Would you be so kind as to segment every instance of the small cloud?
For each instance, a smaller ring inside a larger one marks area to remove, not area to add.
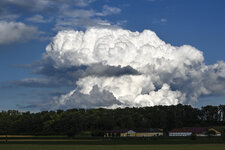
[[[155,19],[151,22],[154,24],[162,24],[168,22],[168,20],[164,18],[160,18],[162,19]]]
[[[9,84],[13,85],[11,86],[26,87],[34,87],[39,88],[50,87],[54,87],[58,86],[58,83],[52,79],[36,78],[27,78],[27,79],[12,81],[9,82]]]
[[[112,27],[116,27],[118,26],[113,24],[107,20],[105,20],[98,18],[65,18],[63,19],[59,19],[57,20],[54,28],[52,29],[55,31],[66,30],[71,29],[71,30],[75,28],[76,29],[83,29],[93,27],[105,27],[103,28]]]
[[[107,5],[104,5],[103,8],[102,12],[96,13],[97,16],[105,16],[113,14],[119,14],[121,11],[121,9],[116,7],[112,7]]]
[[[94,2],[96,0],[77,0],[73,3],[75,3],[75,5],[81,7],[85,7],[89,5],[89,4]]]
[[[18,104],[16,106],[20,109],[33,109],[39,107],[38,105],[33,105],[35,104],[29,105],[24,105],[26,106]]]
[[[161,21],[159,22],[163,22],[161,23],[166,22],[167,22],[167,19],[163,18],[159,20]]]
[[[60,14],[56,19],[56,23],[54,28],[52,29],[55,31],[73,29],[84,29],[92,27],[116,27],[120,24],[110,22],[109,20],[104,19],[104,17],[110,15],[119,14],[121,11],[121,9],[116,7],[112,7],[107,5],[104,5],[102,9],[103,10],[99,12],[92,9],[87,9],[81,8],[83,9],[72,9],[68,6],[65,6],[60,9]]]
[[[45,20],[43,16],[39,15],[35,15],[31,17],[26,19],[28,21],[36,23],[46,23],[51,21],[51,19],[47,20]]]
[[[0,21],[0,45],[3,44],[7,44],[17,42],[21,42],[37,38],[41,32],[39,32],[37,28],[32,26],[28,26],[25,24],[21,22],[14,22]]]
[[[6,11],[5,12],[1,12],[0,15],[0,20],[12,21],[18,19],[20,16],[17,14],[13,14]]]
[[[63,17],[62,15],[63,19],[65,17],[80,18],[86,18],[95,16],[95,12],[92,10],[79,9],[73,10],[71,10],[67,9],[69,10],[65,10],[61,13],[63,13]]]
[[[118,21],[116,24],[117,26],[121,26],[126,25],[128,21],[126,20],[120,20],[122,21]]]

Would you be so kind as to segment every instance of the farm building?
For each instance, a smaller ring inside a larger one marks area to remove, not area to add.
[[[212,128],[203,127],[200,127],[196,128],[178,128],[174,129],[169,132],[169,136],[192,136],[190,135],[195,134],[197,136],[208,136],[208,134],[209,134],[213,136],[221,136],[221,133],[218,131]]]
[[[134,137],[136,133],[135,131],[131,130],[110,130],[112,131],[107,131],[104,136],[105,137]]]
[[[151,128],[149,129],[143,129],[139,130],[141,129],[135,130],[113,130],[106,132],[104,137],[146,137],[159,136],[163,136],[163,130],[161,129],[154,128],[156,129]]]
[[[163,136],[163,130],[162,129],[154,128],[149,128],[151,129],[143,130],[135,130],[136,132],[136,137],[146,137],[159,136]]]
[[[121,133],[120,136],[123,137],[135,137],[136,136],[136,132],[132,130],[130,130],[125,133]]]
[[[221,132],[220,132],[217,130],[213,128],[211,128],[207,131],[212,132],[210,133],[214,136],[221,136]]]

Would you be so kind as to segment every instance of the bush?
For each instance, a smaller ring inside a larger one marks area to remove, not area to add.
[[[222,137],[225,141],[225,129],[224,129],[221,134],[222,134]]]
[[[197,138],[196,134],[194,133],[192,133],[190,138],[192,139],[190,140],[196,140]]]
[[[100,130],[95,130],[93,131],[92,131],[91,135],[94,136],[99,136],[103,137],[105,133],[104,131]]]

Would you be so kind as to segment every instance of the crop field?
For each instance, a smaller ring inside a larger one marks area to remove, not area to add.
[[[48,144],[50,145],[32,144],[0,144],[0,149],[3,150],[225,150],[225,144],[181,144],[175,145],[171,144],[167,145],[62,145],[64,144],[56,145]]]

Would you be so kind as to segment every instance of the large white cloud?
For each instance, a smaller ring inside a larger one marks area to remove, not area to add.
[[[53,40],[47,47],[44,55],[44,59],[53,59],[55,68],[65,68],[75,66],[85,65],[89,66],[100,63],[109,66],[130,66],[141,74],[137,74],[118,76],[114,76],[108,77],[99,75],[97,76],[93,75],[82,77],[75,83],[79,92],[69,93],[69,101],[76,102],[77,97],[77,93],[86,95],[92,95],[93,87],[98,87],[95,91],[97,90],[101,93],[106,91],[112,94],[120,103],[115,105],[107,103],[106,107],[121,106],[141,106],[168,105],[182,103],[192,103],[198,99],[201,95],[218,94],[225,94],[225,63],[222,61],[217,64],[210,66],[204,65],[204,60],[203,53],[192,46],[186,45],[176,47],[166,43],[160,39],[154,32],[147,30],[140,33],[122,29],[112,29],[92,28],[85,31],[62,31],[57,34]],[[96,98],[92,99],[91,96],[85,98],[85,102],[90,101],[94,103]],[[66,105],[62,102],[65,96],[61,96],[57,102],[62,105]],[[98,95],[103,98],[102,94]],[[68,93],[66,96],[68,98]]]

